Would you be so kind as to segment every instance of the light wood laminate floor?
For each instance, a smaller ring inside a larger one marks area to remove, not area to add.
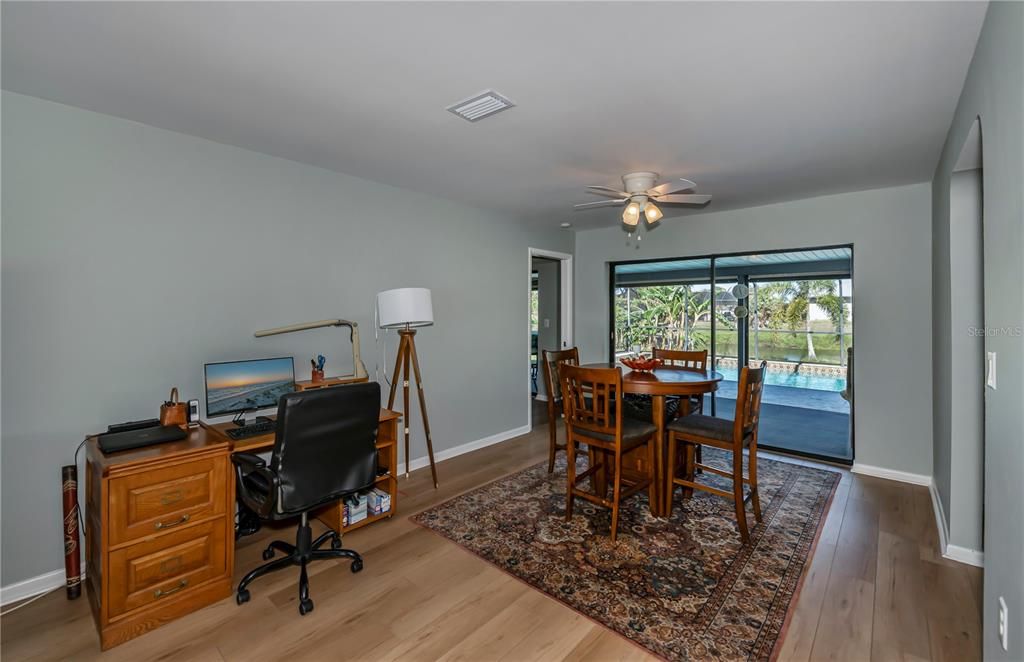
[[[440,489],[431,489],[429,468],[400,483],[399,515],[346,536],[344,543],[364,555],[365,570],[354,576],[345,561],[316,562],[309,568],[314,611],[303,618],[297,613],[297,568],[261,578],[251,586],[252,602],[240,607],[230,598],[101,654],[86,598],[69,603],[61,589],[1,619],[3,660],[39,659],[112,660],[271,660],[294,658],[381,660],[626,660],[653,659],[637,647],[438,536],[408,522],[407,515],[546,458],[547,428],[539,424],[530,434],[438,464]],[[940,558],[930,497],[925,488],[844,473],[805,580],[780,660],[952,660],[963,662],[980,659],[980,570]],[[236,578],[261,563],[260,552],[270,538],[293,539],[294,527],[266,529],[242,541],[237,551]]]

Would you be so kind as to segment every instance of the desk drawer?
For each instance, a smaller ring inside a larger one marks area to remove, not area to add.
[[[157,468],[140,473],[111,479],[109,485],[109,545],[116,545],[166,531],[207,516],[227,513],[227,457],[219,456]]]
[[[137,608],[157,603],[180,594],[186,594],[208,580],[227,575],[227,563],[226,526],[223,517],[195,525],[111,552],[108,594],[109,617],[113,618]]]

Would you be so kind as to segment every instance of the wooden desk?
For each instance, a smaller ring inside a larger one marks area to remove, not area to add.
[[[233,590],[235,489],[230,453],[241,451],[258,452],[273,447],[274,433],[234,442],[223,431],[229,424],[209,425],[204,423],[182,440],[108,455],[101,453],[95,436],[86,442],[86,496],[85,529],[87,594],[104,651],[179,617],[230,596]],[[390,473],[377,479],[392,494],[391,511],[343,528],[340,503],[326,507],[316,515],[334,530],[347,531],[393,515],[397,508],[397,439],[400,414],[381,409],[377,442],[381,463]]]
[[[656,472],[659,487],[656,502],[651,504],[652,515],[664,517],[668,511],[668,499],[671,492],[668,482],[671,478],[672,468],[665,468],[667,453],[665,434],[665,396],[687,396],[713,392],[718,389],[718,384],[724,377],[715,371],[703,371],[665,366],[650,372],[640,372],[623,368],[623,389],[625,393],[649,395],[652,400],[652,421],[656,426],[660,442],[656,448]],[[643,471],[643,453],[631,452],[627,457],[636,470]],[[607,368],[621,366],[616,362],[586,364],[582,367],[590,368]]]

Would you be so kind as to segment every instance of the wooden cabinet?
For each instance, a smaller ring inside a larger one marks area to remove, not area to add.
[[[229,445],[205,427],[190,430],[189,437],[182,441],[108,455],[101,453],[94,438],[88,442],[86,473],[86,581],[89,599],[104,650],[190,612],[231,595],[233,566],[233,496],[231,492]]]

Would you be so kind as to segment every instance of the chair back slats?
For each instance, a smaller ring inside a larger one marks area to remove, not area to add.
[[[741,443],[743,438],[755,431],[758,425],[767,362],[763,360],[759,368],[744,367],[741,371],[737,392],[736,410],[734,424],[734,438]]]
[[[707,350],[674,350],[655,348],[652,354],[653,358],[661,359],[666,366],[702,371],[706,370],[708,353]]]
[[[575,429],[619,436],[621,431],[621,420],[617,413],[622,411],[622,374],[620,368],[583,368],[563,362],[559,367],[559,372],[566,423],[571,431]]]
[[[568,349],[552,351],[550,350],[544,350],[542,354],[544,369],[544,379],[548,397],[556,401],[561,401],[561,393],[558,364],[563,362],[572,365],[579,365],[579,357],[578,348],[573,347]]]

